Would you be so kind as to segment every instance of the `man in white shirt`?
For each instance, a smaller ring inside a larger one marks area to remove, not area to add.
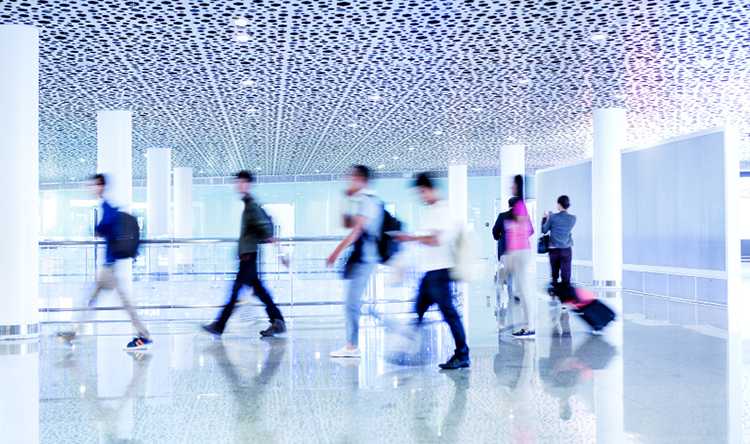
[[[346,263],[344,277],[347,281],[345,306],[346,318],[346,346],[330,353],[330,357],[343,358],[360,358],[358,342],[359,336],[359,321],[361,306],[361,298],[366,288],[371,275],[375,270],[380,258],[377,246],[383,219],[383,204],[369,188],[371,170],[363,165],[356,165],[351,168],[349,176],[349,185],[346,191],[348,203],[343,219],[343,225],[351,231],[336,247],[327,260],[327,266],[333,266],[342,252],[353,245],[351,253]]]
[[[420,258],[420,266],[425,272],[419,286],[416,305],[418,322],[421,323],[424,315],[431,305],[437,304],[445,320],[449,325],[456,347],[454,354],[446,363],[439,365],[441,369],[450,370],[470,367],[469,349],[466,343],[466,336],[460,315],[454,306],[451,289],[451,269],[457,266],[454,248],[462,226],[451,213],[447,202],[440,199],[432,179],[428,173],[420,173],[414,183],[422,200],[427,206],[422,218],[420,229],[424,234],[413,235],[405,234],[396,237],[402,241],[415,241],[421,243],[424,251]]]

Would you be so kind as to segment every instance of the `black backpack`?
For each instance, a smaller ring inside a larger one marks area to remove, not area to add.
[[[393,216],[390,212],[386,210],[383,204],[383,219],[380,232],[380,236],[377,243],[378,247],[378,251],[381,259],[381,263],[385,263],[397,253],[400,249],[400,242],[395,239],[387,233],[394,231],[402,231],[403,223]]]
[[[133,215],[118,210],[117,215],[117,222],[115,235],[112,244],[112,251],[116,259],[132,259],[137,258],[140,244],[140,228],[137,220]]]
[[[261,223],[258,225],[256,234],[260,242],[266,242],[274,236],[275,227],[273,220],[269,214],[265,210],[262,206],[258,205],[259,210],[261,219]]]

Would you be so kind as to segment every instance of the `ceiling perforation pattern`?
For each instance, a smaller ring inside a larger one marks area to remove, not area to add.
[[[126,108],[134,111],[134,175],[145,176],[145,150],[150,147],[173,147],[175,165],[194,166],[197,175],[222,177],[241,167],[272,175],[340,173],[349,163],[362,162],[390,171],[444,168],[450,162],[466,162],[477,169],[496,167],[502,145],[525,143],[531,169],[583,159],[591,152],[591,109],[598,106],[625,105],[629,109],[629,144],[642,145],[692,131],[728,124],[741,128],[743,159],[750,161],[750,7],[732,0],[577,1],[473,0],[333,0],[157,1],[5,0],[0,3],[0,23],[34,24],[41,28],[40,161],[42,181],[71,181],[85,177],[95,168],[97,109]],[[237,26],[235,18],[247,18],[247,25]]]

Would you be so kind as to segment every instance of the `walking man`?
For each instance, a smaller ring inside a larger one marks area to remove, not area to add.
[[[148,349],[152,343],[149,332],[139,318],[135,309],[130,302],[127,292],[127,283],[122,281],[121,269],[130,258],[122,258],[117,256],[114,245],[123,228],[121,218],[122,214],[105,197],[107,185],[107,177],[103,174],[97,174],[91,177],[90,185],[94,194],[101,202],[101,218],[95,226],[95,234],[105,239],[105,262],[97,275],[95,287],[88,301],[88,306],[93,307],[96,303],[98,297],[102,290],[115,290],[119,296],[122,304],[129,316],[137,334],[124,348],[129,351],[142,350]],[[59,333],[60,337],[69,342],[76,338],[78,327],[77,325],[73,330]],[[85,314],[82,322],[90,318],[90,314]]]
[[[229,300],[213,323],[203,326],[204,331],[218,336],[222,335],[235,307],[238,300],[240,290],[245,286],[249,286],[265,306],[270,324],[267,329],[260,331],[261,337],[271,337],[286,332],[285,321],[280,311],[260,279],[258,267],[259,259],[259,243],[273,242],[273,224],[270,218],[250,194],[251,185],[255,180],[253,174],[244,170],[237,173],[235,180],[235,186],[244,204],[244,208],[241,219],[241,229],[238,244],[239,270],[236,277]]]
[[[346,343],[344,347],[330,353],[330,357],[343,358],[359,358],[359,322],[362,296],[367,287],[368,282],[379,261],[379,254],[377,244],[383,221],[383,204],[369,187],[372,174],[370,169],[363,165],[355,165],[350,170],[348,187],[345,192],[348,199],[348,207],[343,216],[343,225],[350,230],[349,234],[338,244],[327,260],[327,266],[333,266],[342,252],[354,245],[346,264],[344,276],[347,282],[345,307],[346,321]]]
[[[447,202],[440,199],[432,179],[428,173],[420,173],[414,183],[423,202],[427,207],[421,219],[420,235],[404,234],[396,237],[402,241],[415,241],[423,246],[423,253],[420,257],[420,263],[425,273],[420,282],[416,304],[418,323],[422,323],[424,315],[433,304],[437,304],[451,331],[455,344],[454,354],[446,363],[438,365],[441,369],[448,370],[470,367],[469,349],[466,343],[466,336],[460,315],[454,306],[451,288],[451,269],[457,266],[454,250],[457,239],[461,232],[461,225],[451,213]]]

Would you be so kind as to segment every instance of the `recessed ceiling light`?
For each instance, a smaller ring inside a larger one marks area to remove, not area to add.
[[[413,147],[409,147],[408,149],[409,151],[413,151],[416,149]]]
[[[379,166],[378,164],[378,169],[384,169],[385,167],[385,165],[384,164],[380,164]]]
[[[263,169],[260,167],[256,167],[257,172],[258,171],[261,171]]]
[[[234,25],[238,27],[246,27],[250,24],[249,20],[243,17],[238,17],[233,20]]]
[[[698,63],[699,65],[704,68],[709,68],[713,66],[715,61],[709,58],[704,57],[700,59],[699,58]]]
[[[598,31],[600,32],[595,32],[590,35],[590,40],[594,42],[601,42],[607,40],[608,36],[605,32],[604,32]]]
[[[368,96],[368,99],[375,102],[380,101],[383,99],[382,96],[375,94]]]
[[[257,82],[255,80],[249,79],[245,79],[240,82],[242,86],[246,87],[250,87],[255,86]]]
[[[435,130],[434,132],[433,130],[433,134],[437,136],[443,135],[443,131],[439,130]]]
[[[399,158],[399,156],[395,155],[393,156],[392,157],[393,160],[398,160]]]
[[[475,112],[479,112],[483,111],[483,108],[479,107],[472,107],[471,110]]]
[[[531,79],[527,78],[520,78],[518,81],[519,84],[522,85],[530,85],[531,83]]]
[[[250,38],[249,34],[243,31],[244,32],[239,32],[235,33],[234,37],[234,41],[238,42],[239,43],[244,43],[249,42]]]
[[[350,128],[357,128],[360,126],[356,123],[353,122],[346,125]]]
[[[320,170],[319,169],[315,169],[315,173],[320,173]]]

